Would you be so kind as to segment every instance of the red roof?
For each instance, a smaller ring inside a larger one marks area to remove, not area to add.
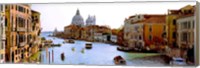
[[[144,17],[146,19],[135,22],[133,23],[165,23],[166,21],[166,15],[154,14],[149,15],[151,14],[145,14]]]

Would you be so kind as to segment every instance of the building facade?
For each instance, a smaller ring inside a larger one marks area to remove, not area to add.
[[[188,5],[186,6],[185,6],[177,10],[168,10],[168,14],[166,19],[167,27],[168,31],[167,29],[168,44],[170,47],[178,47],[179,46],[176,41],[177,41],[176,37],[177,39],[177,29],[176,25],[177,27],[177,23],[176,19],[184,15],[187,15],[191,13],[194,13],[194,6]]]
[[[195,24],[194,15],[193,15],[186,17],[182,18],[178,18],[177,21],[177,43],[179,48],[192,48],[194,45],[194,32],[195,26],[194,28]]]
[[[158,42],[163,43],[164,39],[165,37],[166,39],[166,22],[165,24],[166,15],[162,15],[146,14],[140,14],[142,15],[137,15],[129,17],[130,18],[125,20],[124,33],[124,39],[129,48],[139,49],[139,50],[143,49],[147,49],[147,50],[151,49],[155,49],[155,47],[160,47],[158,46],[154,45],[158,43],[152,43],[156,41]],[[166,40],[165,42],[167,42]]]
[[[40,13],[36,11],[32,10],[31,11],[31,15],[32,21],[31,23],[32,27],[31,25],[32,30],[33,31],[31,31],[29,36],[30,40],[29,44],[31,52],[30,52],[32,55],[38,52],[40,47],[41,41],[40,35],[41,31],[40,15]]]
[[[5,13],[6,11],[5,17],[6,35],[6,61],[12,63],[18,63],[26,61],[28,61],[29,57],[32,56],[33,52],[32,52],[34,45],[36,45],[35,43],[39,41],[37,37],[39,36],[41,30],[39,21],[39,14],[32,11],[30,7],[30,5],[26,4],[8,4],[4,7],[6,8]],[[34,16],[38,16],[38,17],[34,17]],[[33,16],[32,14],[33,12]]]
[[[0,4],[0,63],[4,63],[5,61],[5,39],[6,41],[5,32],[5,5],[4,4]]]
[[[124,45],[130,47],[130,48],[134,48],[135,46],[136,43],[137,45],[136,41],[140,41],[142,45],[144,45],[143,41],[141,41],[143,38],[143,34],[142,36],[143,32],[143,24],[137,24],[138,22],[145,19],[143,15],[133,15],[135,16],[131,16],[127,19],[125,19],[124,24],[125,22],[124,26],[124,30],[122,31],[124,31],[124,35],[123,36],[125,37],[123,37],[125,41],[124,40]],[[139,38],[140,35],[140,40]]]

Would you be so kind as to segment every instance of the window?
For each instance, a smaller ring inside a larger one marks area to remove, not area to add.
[[[192,22],[191,24],[189,20],[187,23],[188,25],[188,29],[192,28],[191,27]]]
[[[19,43],[26,41],[25,40],[25,36],[23,35],[19,35]]]
[[[152,26],[150,24],[149,29],[149,31],[152,32]]]
[[[16,4],[15,8],[18,12],[18,6]]]
[[[163,29],[164,32],[166,30],[166,26],[164,24]]]
[[[24,8],[20,6],[18,6],[18,11],[21,12],[25,13],[25,8]]]
[[[140,19],[140,16],[138,16],[138,19]]]
[[[176,20],[174,18],[173,23],[173,25],[176,25]]]
[[[193,19],[192,24],[193,28],[195,28],[195,23]]]
[[[15,54],[17,54],[17,50],[15,50]]]
[[[4,57],[2,53],[1,55],[1,59],[5,58]]]
[[[25,27],[25,19],[21,18],[22,17],[17,17],[18,20],[17,21],[19,25],[19,27]]]
[[[11,38],[12,36],[11,41],[11,46],[14,46],[14,43],[13,39],[14,41],[14,36],[12,34]]]
[[[8,9],[8,6],[5,6],[5,9]]]
[[[139,37],[139,40],[142,40],[141,34]]]
[[[184,32],[183,34],[182,32],[182,37],[181,41],[187,41],[188,37],[186,32]]]
[[[184,29],[189,28],[187,26],[187,22],[183,22],[182,25],[182,29]]]
[[[7,16],[5,19],[5,27],[7,27]]]
[[[151,42],[152,38],[152,35],[149,35],[149,39]]]
[[[176,32],[173,32],[173,37],[175,40],[176,36]]]

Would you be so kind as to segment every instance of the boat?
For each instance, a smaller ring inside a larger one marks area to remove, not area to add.
[[[123,51],[127,52],[133,50],[131,48],[123,47],[117,47],[117,50],[122,51]]]
[[[48,37],[52,37],[54,35],[49,34]]]
[[[126,63],[126,61],[124,60],[125,59],[120,56],[115,56],[117,57],[113,57],[115,58],[113,59],[115,64],[120,65],[125,65]]]
[[[65,58],[64,53],[61,53],[61,59],[63,62]]]
[[[73,46],[72,51],[75,51],[75,48]]]
[[[91,49],[92,47],[92,43],[90,42],[88,42],[84,45],[86,45],[85,48],[87,49]]]
[[[84,51],[84,47],[81,51],[81,53],[86,53]]]
[[[53,44],[50,46],[58,46],[58,47],[62,45],[60,44]]]
[[[70,39],[71,40],[64,40],[63,43],[75,43],[74,40]]]
[[[68,43],[75,43],[74,40],[70,39],[69,38]]]

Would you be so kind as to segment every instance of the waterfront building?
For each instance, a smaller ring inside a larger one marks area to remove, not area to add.
[[[113,35],[113,33],[110,38],[112,38],[110,40],[112,41],[110,42],[117,43],[117,35]]]
[[[75,39],[79,37],[80,35],[80,30],[79,30],[81,27],[77,25],[72,25],[74,24],[67,26],[64,27],[64,34],[68,37],[64,37],[66,38]]]
[[[146,23],[144,25],[144,35],[145,47],[146,49],[155,50],[161,50],[165,48],[167,44],[165,43],[167,43],[166,32],[167,31],[166,26],[166,20],[165,22],[166,18],[166,15],[146,15],[151,17],[143,21],[145,22],[142,23]]]
[[[164,41],[165,36],[166,32],[166,26],[165,19],[166,15],[146,14],[140,14],[142,15],[138,15],[130,16],[129,19],[125,19],[124,34],[125,45],[128,45],[129,48],[146,49],[148,50],[152,48],[153,47],[155,50],[155,47],[159,47],[154,45],[158,43],[153,43],[153,42],[157,41],[153,39],[157,39],[156,38]],[[162,41],[158,42],[161,43],[162,43]],[[150,45],[151,47],[149,47]]]
[[[32,55],[38,52],[39,51],[39,47],[42,47],[40,46],[41,42],[40,34],[41,32],[41,28],[40,17],[40,13],[36,11],[32,10],[31,10],[32,24],[31,22],[32,26],[31,25],[32,29],[32,32],[30,32],[31,36],[30,37],[32,41],[33,42],[29,42],[30,44],[29,45],[31,49],[31,52],[29,52],[33,54]]]
[[[5,5],[4,4],[0,4],[0,63],[4,63],[5,61],[5,42],[6,38],[5,35],[6,37],[5,32]]]
[[[84,20],[80,13],[79,9],[78,8],[75,15],[72,19],[71,25],[72,23],[72,25],[76,25],[82,27],[85,25],[84,22]]]
[[[112,33],[110,37],[110,41],[114,43],[117,43],[118,39],[117,35],[118,35],[120,29],[112,29]]]
[[[144,34],[143,30],[144,24],[142,23],[135,23],[131,29],[133,31],[130,31],[130,35],[129,33],[131,40],[130,38],[130,42],[132,45],[133,46],[129,45],[132,47],[139,48],[141,49],[143,46],[144,48],[144,38],[143,34]]]
[[[187,10],[182,11],[183,14],[176,19],[177,26],[176,24],[177,30],[177,38],[176,43],[177,41],[177,47],[181,49],[180,57],[188,58],[190,57],[186,55],[188,54],[187,51],[189,50],[193,48],[194,48],[195,42],[194,43],[195,38],[194,40],[195,34],[195,14],[194,16],[195,11],[193,10],[195,10],[195,6],[191,6],[189,5],[184,7],[181,9],[186,9],[187,7]],[[194,61],[195,60],[190,60],[190,61]],[[194,59],[194,56],[192,56],[193,58]]]
[[[9,4],[7,5],[6,6],[6,16],[5,20],[6,24],[6,43],[7,41],[6,46],[6,60],[7,62],[11,62],[16,63],[21,61],[29,57],[30,56],[29,53],[29,46],[27,42],[28,42],[27,35],[28,37],[28,32],[32,31],[31,30],[30,23],[31,25],[31,10],[29,5],[25,4]]]
[[[167,30],[168,44],[170,47],[178,47],[177,42],[176,43],[177,39],[176,41],[177,35],[176,30],[178,29],[176,28],[177,24],[176,19],[181,16],[187,14],[191,12],[195,12],[194,11],[192,8],[195,6],[188,5],[186,6],[181,8],[177,10],[168,10],[168,14],[166,19],[168,19],[166,21],[167,25],[167,29],[169,30]]]
[[[96,17],[95,16],[91,16],[89,15],[86,21],[86,26],[95,25],[96,25]]]
[[[122,43],[126,46],[131,47],[129,48],[134,48],[135,47],[134,43],[135,44],[137,43],[133,41],[135,36],[135,39],[137,37],[135,33],[137,33],[135,31],[139,29],[138,27],[140,27],[141,30],[141,27],[142,27],[143,30],[143,27],[141,26],[144,26],[142,25],[136,25],[137,22],[145,19],[143,15],[133,15],[135,16],[130,16],[129,18],[124,20],[124,26],[123,33],[124,43]],[[142,32],[142,31],[138,33],[139,34],[143,33]]]
[[[7,4],[5,8],[6,8],[5,12],[6,12],[5,16],[6,34],[6,61],[12,63],[17,63],[25,61],[27,61],[29,58],[33,53],[31,51],[35,49],[32,49],[36,42],[40,41],[36,38],[39,36],[41,30],[40,25],[41,24],[34,22],[40,20],[37,18],[36,20],[34,16],[36,15],[37,17],[37,12],[36,14],[32,11],[30,7],[30,5],[26,4]],[[32,13],[33,12],[33,16]]]
[[[103,33],[94,33],[94,40],[99,41],[103,41]]]
[[[177,19],[177,43],[179,48],[192,48],[194,45],[194,31],[195,25],[194,14],[192,13],[191,15],[185,16],[182,17]]]

